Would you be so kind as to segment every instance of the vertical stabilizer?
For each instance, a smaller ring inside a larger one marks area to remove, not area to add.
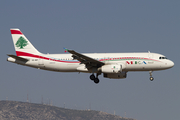
[[[30,42],[25,36],[19,29],[10,29],[14,45],[17,57],[18,56],[24,56],[26,54],[34,54],[39,55],[40,53]]]

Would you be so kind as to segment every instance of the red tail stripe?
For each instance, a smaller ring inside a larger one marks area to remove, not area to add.
[[[22,32],[18,30],[11,30],[11,34],[21,34],[22,36]]]
[[[25,56],[38,58],[40,57],[37,55],[35,55],[28,53],[17,51],[16,50],[16,55],[19,56]]]

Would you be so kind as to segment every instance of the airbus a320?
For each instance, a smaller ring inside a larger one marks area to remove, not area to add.
[[[105,78],[116,79],[126,78],[127,76],[127,72],[130,71],[149,71],[150,76],[150,80],[153,81],[154,79],[152,76],[152,72],[155,71],[168,69],[173,67],[174,63],[163,55],[161,54],[148,52],[140,53],[79,53],[73,50],[65,49],[65,51],[71,53],[69,54],[45,54],[41,53],[36,49],[19,29],[10,29],[15,49],[16,53],[16,55],[8,54],[9,58],[8,57],[7,61],[15,63],[22,65],[36,68],[45,70],[61,72],[76,72],[91,73],[90,78],[95,84],[99,83],[99,79],[98,76],[102,74]]]

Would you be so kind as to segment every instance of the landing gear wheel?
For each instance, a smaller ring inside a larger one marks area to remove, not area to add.
[[[99,79],[97,78],[95,78],[94,81],[94,83],[98,84],[99,83]]]
[[[90,79],[93,80],[95,80],[95,75],[93,73],[91,76],[90,74]]]
[[[150,80],[153,81],[155,79],[152,77],[150,77]]]
[[[93,82],[94,80],[94,83],[98,84],[99,82],[98,74],[99,75],[102,73],[97,73],[95,77],[94,73],[93,72],[90,76],[90,78]]]

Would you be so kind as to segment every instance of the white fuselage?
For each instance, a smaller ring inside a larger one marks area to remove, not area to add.
[[[19,29],[15,28],[12,29],[10,29],[15,49],[16,53],[16,55],[8,55],[9,57],[7,60],[11,62],[40,69],[49,70],[49,71],[66,72],[83,72],[92,73],[89,78],[92,80],[97,84],[99,81],[98,74],[99,76],[102,72],[105,78],[109,78],[116,79],[126,78],[128,70],[129,71],[149,71],[150,75],[150,78],[151,82],[154,78],[152,76],[152,71],[168,69],[174,66],[174,63],[170,60],[169,60],[164,56],[160,54],[147,52],[149,53],[84,53],[84,54],[76,52],[77,51],[65,49],[65,51],[71,53],[69,54],[43,54],[38,51],[25,36]],[[96,76],[93,74],[96,73]]]
[[[123,71],[151,71],[162,70],[167,69],[173,67],[174,63],[170,60],[166,59],[163,55],[156,53],[86,53],[85,55],[92,58],[105,63],[105,65],[122,64],[123,64]],[[11,57],[8,58],[8,61],[16,63],[23,65],[52,71],[67,72],[92,72],[85,68],[85,65],[80,63],[78,60],[73,60],[72,54],[38,54],[40,55],[28,54],[24,55],[23,53],[19,53],[22,54],[22,57],[27,59],[30,61],[24,62],[15,59]]]

